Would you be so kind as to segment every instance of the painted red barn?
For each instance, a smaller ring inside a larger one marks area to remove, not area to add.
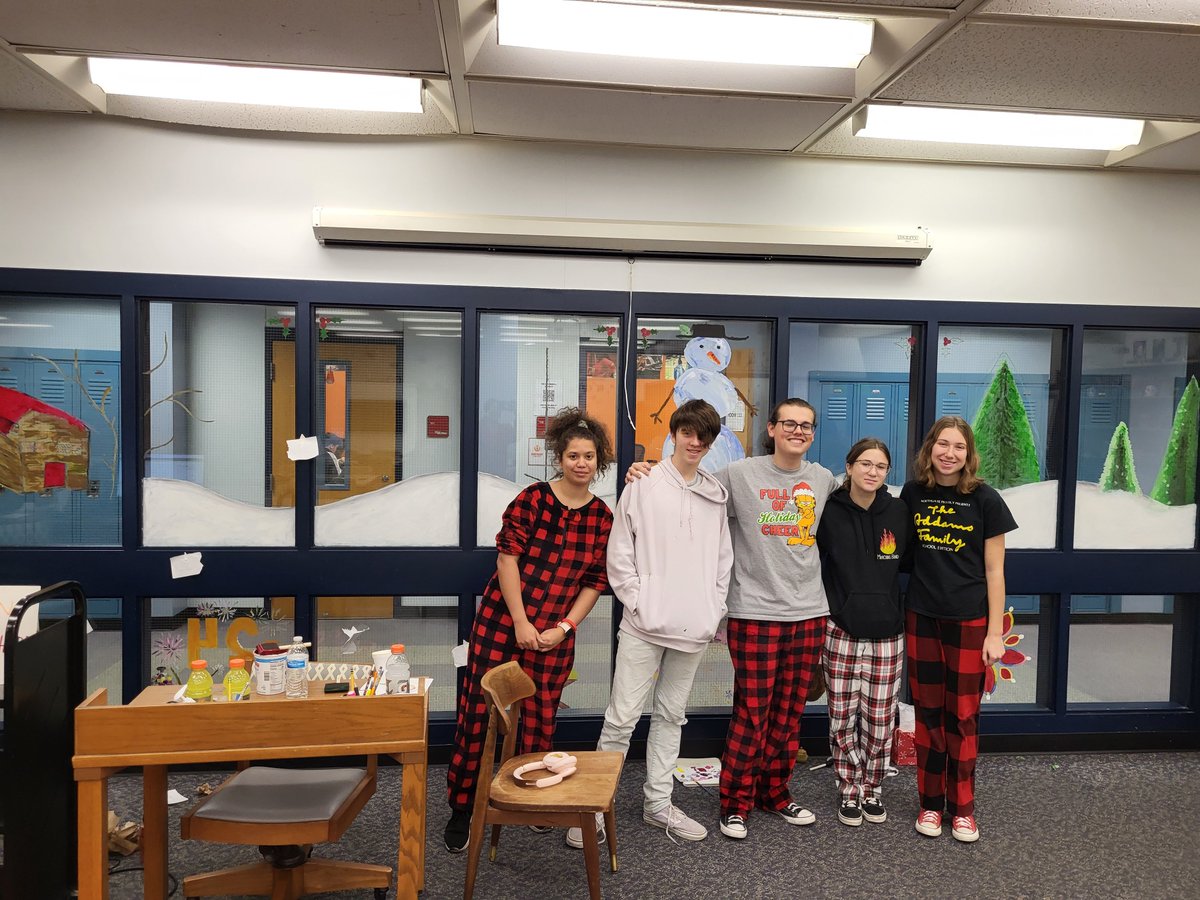
[[[90,435],[88,427],[80,420],[31,396],[9,388],[0,387],[0,487],[20,493],[38,492],[51,488],[87,489],[88,484],[89,444]]]

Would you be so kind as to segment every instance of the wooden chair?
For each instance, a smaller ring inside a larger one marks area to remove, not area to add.
[[[86,686],[86,598],[78,582],[60,582],[17,602],[5,627],[3,765],[0,771],[0,834],[4,834],[4,864],[0,880],[0,895],[6,899],[31,897],[55,900],[70,897],[76,886],[76,794],[71,760],[74,752],[74,708],[84,701]],[[44,626],[23,640],[18,638],[23,618],[40,616]],[[60,619],[57,612],[45,612],[53,601],[64,601],[70,610]]]
[[[515,660],[488,671],[481,681],[487,701],[489,717],[473,808],[464,898],[472,900],[484,830],[492,824],[489,859],[495,861],[502,825],[538,825],[581,828],[589,889],[592,900],[600,900],[599,852],[594,815],[604,813],[611,870],[617,872],[615,816],[613,806],[624,758],[620,752],[591,751],[577,753],[578,770],[559,784],[542,789],[518,783],[512,774],[520,766],[541,759],[545,754],[513,755],[520,702],[534,694],[535,685]],[[504,735],[500,766],[493,777],[497,733]]]
[[[182,894],[186,898],[234,894],[264,895],[277,900],[295,900],[303,895],[356,888],[374,888],[377,900],[386,897],[392,874],[391,867],[310,857],[313,844],[337,841],[376,791],[376,757],[370,756],[366,768],[310,769],[285,769],[257,766],[242,770],[225,781],[220,788],[181,818],[182,838],[233,844],[259,845],[265,859],[250,864],[184,878]]]

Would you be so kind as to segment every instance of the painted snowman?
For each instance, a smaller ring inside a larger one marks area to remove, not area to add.
[[[723,373],[731,359],[731,348],[723,324],[700,323],[692,327],[691,335],[683,354],[688,367],[676,378],[672,394],[677,408],[687,401],[696,399],[705,400],[713,406],[722,420],[721,430],[701,464],[704,469],[715,472],[746,455],[739,439],[725,424],[727,416],[737,410],[740,403],[745,402],[748,414],[752,416],[756,411]],[[673,452],[674,444],[669,434],[663,444],[662,458],[667,459]],[[659,421],[658,412],[652,418]],[[746,338],[731,338],[738,341]]]

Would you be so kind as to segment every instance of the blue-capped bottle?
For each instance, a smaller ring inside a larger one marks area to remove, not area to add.
[[[286,661],[285,684],[285,691],[287,698],[306,698],[308,693],[307,671],[309,659],[308,649],[305,645],[302,636],[296,635],[288,652]]]

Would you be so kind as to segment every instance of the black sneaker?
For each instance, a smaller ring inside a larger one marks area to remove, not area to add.
[[[879,795],[871,795],[864,800],[861,809],[863,817],[867,822],[874,823],[884,823],[887,819],[887,812]]]
[[[861,825],[863,820],[863,813],[859,806],[858,800],[853,799],[843,800],[840,806],[838,814],[839,821],[847,826],[856,827]]]
[[[445,828],[444,841],[447,851],[454,853],[459,853],[466,849],[469,842],[470,834],[471,812],[467,810],[452,810],[450,818]]]
[[[742,815],[736,814],[731,814],[720,819],[720,829],[723,835],[730,838],[737,839],[743,839],[747,836],[748,832],[745,819]]]

